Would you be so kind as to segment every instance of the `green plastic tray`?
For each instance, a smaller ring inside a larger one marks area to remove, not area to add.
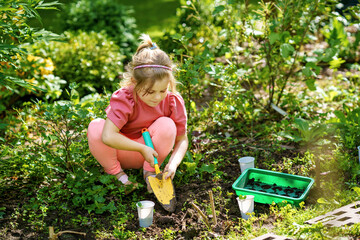
[[[236,191],[237,196],[242,195],[254,195],[254,201],[259,203],[272,204],[273,202],[278,203],[285,201],[288,203],[298,206],[300,202],[304,201],[308,195],[310,189],[315,181],[312,178],[294,175],[261,169],[255,168],[248,168],[243,172],[237,180],[233,183],[232,188]],[[297,198],[259,191],[243,188],[248,184],[248,180],[253,178],[262,183],[271,185],[276,184],[276,186],[297,188],[303,190],[303,192],[300,197]]]

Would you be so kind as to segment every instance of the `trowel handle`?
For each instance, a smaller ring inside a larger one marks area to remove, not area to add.
[[[154,149],[154,148],[149,132],[147,128],[143,128],[142,131],[142,135],[144,139],[145,143],[145,145],[150,147]],[[160,172],[159,165],[158,167],[158,162],[156,157],[154,157],[155,170],[156,174],[159,174]]]

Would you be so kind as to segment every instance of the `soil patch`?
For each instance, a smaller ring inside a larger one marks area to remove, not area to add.
[[[149,239],[156,237],[163,238],[167,235],[171,235],[175,239],[201,239],[205,236],[216,238],[226,235],[230,231],[242,235],[243,228],[239,227],[241,216],[232,185],[240,175],[240,167],[237,161],[238,157],[235,152],[219,145],[216,149],[224,149],[211,153],[212,158],[220,158],[224,159],[220,165],[215,168],[223,173],[220,179],[214,179],[213,175],[205,172],[200,176],[193,176],[187,184],[179,185],[174,181],[177,201],[175,213],[169,213],[165,211],[157,201],[153,194],[144,193],[144,199],[155,201],[154,224],[145,230],[139,227],[136,209],[129,207],[133,202],[131,194],[124,198],[122,203],[128,206],[129,212],[135,216],[134,221],[125,223],[125,229],[136,233],[140,238]],[[0,239],[48,239],[47,230],[39,230],[35,229],[26,222],[13,217],[10,219],[0,219],[0,235]],[[29,199],[20,198],[18,189],[9,190],[0,200],[0,205],[6,207],[6,212],[5,216],[13,216],[20,207]],[[62,230],[69,230],[88,233],[85,237],[79,235],[69,234],[63,234],[58,239],[96,239],[95,235],[92,229],[91,225],[83,227],[62,226],[59,224],[56,226]],[[109,214],[95,215],[98,223],[99,223],[111,232],[113,231],[111,224],[107,218]],[[209,190],[213,190],[217,221],[217,226],[213,222],[213,218],[210,205]],[[204,221],[190,203],[195,203],[208,218],[212,228],[210,231]],[[65,221],[63,217],[58,216],[56,210],[52,210],[45,220],[49,225],[59,218],[58,220]],[[269,205],[255,203],[255,213],[269,213]],[[262,227],[272,228],[271,219],[271,215],[268,220],[262,221]],[[289,157],[297,156],[298,152],[294,149],[286,151]],[[285,153],[275,156],[279,165],[282,161]],[[256,164],[259,168],[262,166],[261,162],[266,160],[258,158]],[[78,212],[84,216],[89,216],[88,212]],[[104,236],[104,239],[116,239],[112,236]],[[250,146],[249,151],[254,151],[254,146]],[[144,192],[144,188],[136,191]],[[67,216],[68,220],[75,216]]]

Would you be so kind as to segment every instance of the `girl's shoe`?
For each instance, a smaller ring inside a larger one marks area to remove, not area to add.
[[[126,194],[124,195],[128,195],[129,194],[138,188],[138,183],[134,182],[132,182],[128,180],[124,183],[119,180],[119,181],[123,186],[124,184],[125,189],[124,193]],[[118,178],[118,179],[123,176],[127,174],[125,172],[121,171],[120,173],[115,176]]]
[[[149,179],[147,179],[151,176],[152,177],[156,177],[156,176],[155,172],[151,172],[147,171],[144,170],[144,179],[147,185],[147,190],[149,193],[153,193],[153,191],[149,182]]]

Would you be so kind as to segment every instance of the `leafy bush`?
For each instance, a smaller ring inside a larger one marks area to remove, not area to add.
[[[360,50],[359,46],[360,40],[360,33],[358,27],[360,20],[359,14],[360,6],[358,5],[351,7],[347,8],[343,13],[343,15],[333,12],[329,17],[328,22],[321,31],[324,36],[326,41],[332,49],[336,49],[339,59],[345,59],[340,63],[349,62],[359,62],[359,57],[357,52]]]
[[[32,185],[45,184],[42,188],[36,190],[36,198],[31,199],[29,209],[40,210],[39,206],[46,207],[54,201],[71,201],[73,207],[83,208],[91,212],[101,213],[115,210],[114,202],[109,202],[106,196],[110,191],[120,197],[124,190],[120,186],[118,181],[112,176],[103,175],[98,165],[91,156],[88,147],[86,134],[87,126],[92,119],[99,117],[105,117],[103,110],[108,103],[108,98],[97,95],[79,100],[74,84],[71,85],[71,101],[60,101],[50,104],[40,101],[33,105],[29,102],[23,111],[19,112],[22,123],[19,128],[9,128],[5,134],[6,141],[0,145],[2,161],[0,163],[3,177],[0,182],[1,186],[9,186],[15,180],[30,182]],[[35,194],[31,190],[30,195]]]
[[[123,55],[125,55],[129,60],[137,45],[136,35],[138,34],[135,18],[131,16],[133,11],[132,7],[121,5],[117,1],[105,0],[79,0],[79,1],[71,3],[66,10],[65,19],[65,30],[82,30],[88,32],[92,31],[99,32],[103,31],[120,47],[119,52]]]
[[[48,3],[39,0],[33,1],[28,0],[22,1],[12,0],[2,1],[0,12],[1,19],[0,38],[0,97],[3,101],[0,105],[0,113],[3,114],[6,109],[13,106],[17,99],[27,94],[28,90],[38,93],[45,90],[42,87],[49,89],[54,82],[60,82],[57,78],[49,75],[45,78],[45,74],[40,74],[34,79],[31,77],[23,77],[21,73],[23,70],[24,64],[27,60],[27,51],[22,45],[26,43],[32,43],[41,39],[45,39],[49,40],[59,38],[50,32],[43,30],[37,30],[30,27],[27,23],[27,19],[35,18],[40,21],[42,21],[37,11],[39,9],[54,9],[57,4],[56,2]],[[40,81],[39,85],[36,84]],[[40,66],[36,64],[38,68]]]
[[[341,141],[345,150],[349,152],[353,156],[357,156],[358,150],[357,152],[357,147],[360,146],[360,108],[350,108],[345,105],[344,106],[343,111],[335,111],[335,115],[337,116],[338,122],[334,124],[339,128],[340,132]]]
[[[209,47],[216,56],[223,56],[228,48],[229,47],[228,42],[231,38],[230,36],[224,36],[224,19],[223,15],[217,13],[225,9],[220,5],[227,1],[214,1],[210,0],[198,1],[190,1],[180,0],[182,7],[177,10],[178,23],[176,25],[174,29],[176,36],[183,36],[192,33],[187,46],[180,46],[177,41],[167,41],[173,37],[171,34],[167,33],[161,45],[162,46],[169,51],[182,47],[186,49],[194,51],[195,55],[201,52],[201,46],[207,41]],[[230,5],[234,1],[229,1]],[[177,39],[180,37],[174,37]]]
[[[16,87],[12,88],[12,91],[4,91],[0,92],[0,98],[3,100],[0,104],[0,109],[7,110],[11,109],[15,107],[21,107],[24,99],[28,100],[30,98],[37,98],[47,100],[54,100],[59,98],[62,93],[62,87],[66,82],[53,74],[54,68],[54,64],[50,58],[45,58],[28,54],[26,58],[18,59],[15,63],[19,67],[15,72],[17,77],[22,80],[36,87],[36,89],[32,89],[21,87]]]
[[[207,61],[216,69],[228,64],[234,66],[237,76],[232,78],[216,79],[211,78],[208,80],[220,86],[216,89],[227,91],[227,79],[240,81],[243,88],[252,93],[252,102],[257,105],[270,111],[274,105],[284,107],[281,100],[291,89],[292,83],[301,81],[306,82],[310,90],[316,90],[314,83],[322,68],[321,62],[329,62],[336,59],[336,50],[331,48],[327,49],[320,49],[316,48],[312,51],[303,52],[303,47],[317,39],[319,35],[318,16],[331,10],[325,1],[319,1],[315,3],[311,1],[281,1],[261,2],[256,6],[247,1],[223,1],[181,1],[184,5],[178,14],[180,19],[178,24],[176,34],[170,36],[177,42],[186,36],[191,34],[181,48],[185,51],[180,59],[197,56],[207,47],[216,58]],[[219,92],[220,97],[225,94]]]
[[[37,54],[41,54],[45,57],[51,58],[54,63],[55,67],[54,71],[55,75],[67,81],[66,88],[72,83],[78,84],[78,91],[81,96],[97,92],[103,92],[105,88],[110,91],[114,90],[118,85],[119,80],[118,77],[123,68],[122,61],[124,57],[120,52],[120,48],[114,42],[110,40],[104,32],[99,33],[78,31],[77,33],[65,32],[64,34],[67,40],[64,42],[56,42],[36,44],[33,51]]]
[[[68,171],[74,172],[78,167],[83,168],[89,158],[85,155],[90,155],[87,145],[86,130],[90,121],[103,111],[107,101],[95,97],[91,102],[79,102],[76,91],[72,89],[72,101],[60,101],[53,104],[49,104],[39,101],[34,105],[28,102],[25,109],[18,113],[22,123],[19,128],[9,127],[5,133],[5,140],[3,146],[4,152],[9,152],[8,156],[12,156],[15,158],[7,158],[9,166],[11,161],[18,162],[15,166],[19,164],[22,166],[28,165],[29,169],[23,172],[27,177],[32,174],[37,174],[43,172],[47,175],[50,171],[61,173]],[[18,175],[7,168],[10,176],[23,177]],[[43,171],[32,171],[30,166],[38,168],[43,168]]]

